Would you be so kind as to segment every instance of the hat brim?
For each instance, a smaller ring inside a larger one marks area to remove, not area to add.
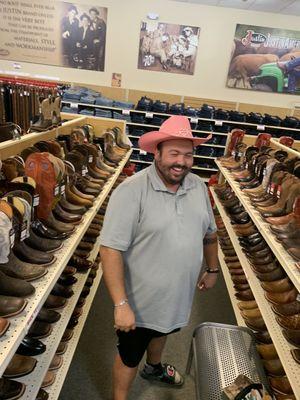
[[[155,153],[158,144],[165,141],[174,140],[189,140],[193,142],[193,147],[196,147],[206,142],[212,138],[212,134],[211,134],[205,138],[198,138],[194,137],[190,138],[180,137],[177,135],[171,135],[167,133],[160,131],[152,131],[147,133],[146,133],[140,137],[139,142],[139,148],[149,153]]]

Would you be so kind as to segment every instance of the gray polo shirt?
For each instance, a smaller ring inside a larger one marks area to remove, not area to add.
[[[130,304],[135,314],[137,326],[153,329],[165,333],[188,324],[195,289],[203,258],[203,239],[206,233],[212,233],[216,231],[214,219],[206,187],[203,181],[197,175],[189,173],[176,193],[169,191],[158,175],[154,164],[124,181],[113,193],[108,205],[101,235],[101,245],[121,251],[124,260],[126,293]]]

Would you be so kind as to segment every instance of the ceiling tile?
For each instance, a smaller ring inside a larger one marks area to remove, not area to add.
[[[258,11],[271,12],[275,13],[279,12],[284,8],[294,2],[294,0],[256,0],[255,2],[250,5],[249,9]]]
[[[300,1],[296,0],[291,4],[285,7],[281,12],[283,14],[287,14],[300,16]]]
[[[240,9],[265,12],[286,14],[291,15],[295,15],[300,16],[300,0],[172,0],[174,1],[185,2],[204,5],[226,7]]]
[[[190,4],[191,3],[204,4],[204,5],[215,6],[218,4],[219,0],[188,0]]]
[[[249,9],[254,2],[255,4],[255,0],[250,0],[246,1],[240,0],[220,0],[218,5],[222,7],[226,7],[242,9]]]

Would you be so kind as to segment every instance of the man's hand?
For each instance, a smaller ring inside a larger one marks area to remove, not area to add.
[[[114,312],[115,326],[114,324],[115,329],[118,329],[122,331],[129,332],[130,330],[134,330],[136,328],[135,323],[135,316],[129,304],[125,304],[123,305],[115,308]]]
[[[204,291],[213,288],[216,283],[218,274],[214,273],[212,273],[204,272],[197,285],[198,288],[202,291]]]

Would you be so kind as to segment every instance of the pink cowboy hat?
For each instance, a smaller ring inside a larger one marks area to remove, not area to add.
[[[193,136],[189,120],[186,116],[179,116],[175,115],[168,118],[161,126],[158,131],[152,131],[145,134],[140,137],[139,141],[139,145],[140,149],[150,153],[155,153],[158,144],[165,141],[179,139],[191,140],[194,147],[198,146],[212,138],[212,134],[211,134],[205,138],[198,138]]]

